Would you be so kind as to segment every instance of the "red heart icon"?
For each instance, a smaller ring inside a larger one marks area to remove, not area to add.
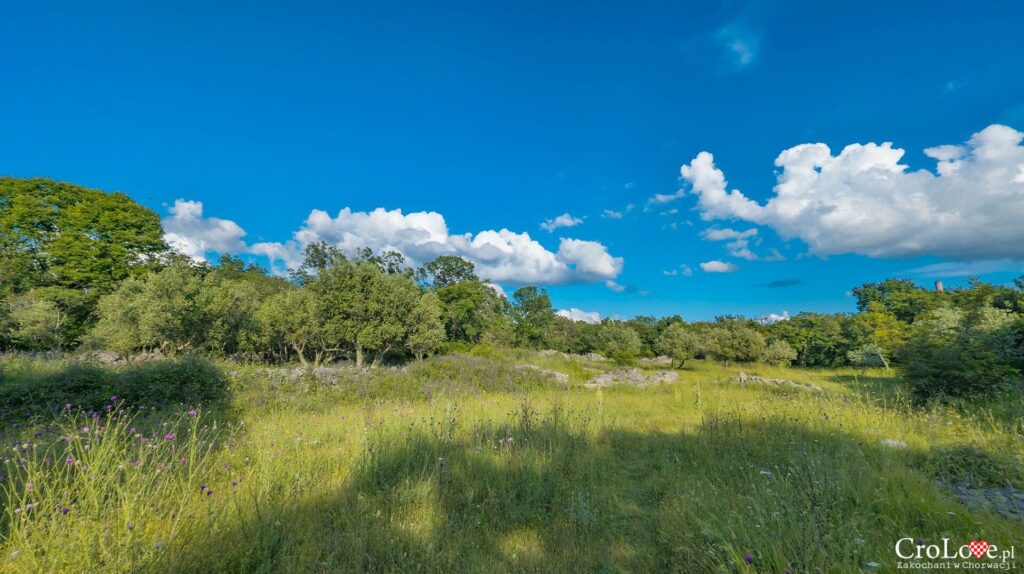
[[[983,540],[979,541],[975,540],[969,541],[968,547],[970,552],[975,558],[979,558],[987,552],[990,546],[988,542]]]

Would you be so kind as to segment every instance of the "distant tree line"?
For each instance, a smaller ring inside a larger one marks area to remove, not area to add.
[[[858,312],[850,314],[803,313],[771,324],[727,315],[711,321],[687,323],[679,316],[580,323],[557,315],[544,288],[521,286],[509,298],[476,274],[472,262],[444,255],[416,269],[398,253],[345,252],[321,242],[307,246],[302,265],[286,278],[269,275],[263,268],[226,255],[214,266],[174,254],[164,242],[157,214],[126,197],[44,179],[0,178],[0,349],[42,351],[102,348],[125,354],[154,351],[315,365],[342,359],[361,365],[421,358],[431,354],[481,344],[599,354],[628,365],[643,357],[668,356],[680,367],[692,358],[710,358],[727,364],[756,362],[805,367],[900,367],[918,396],[984,393],[1013,386],[1024,366],[1024,277],[1007,287],[972,279],[966,287],[941,291],[926,290],[905,279],[891,279],[854,288]]]

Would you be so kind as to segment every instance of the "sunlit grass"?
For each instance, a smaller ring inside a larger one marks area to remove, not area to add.
[[[968,540],[980,537],[1007,545],[1024,539],[1024,528],[993,514],[968,512],[935,481],[940,476],[1022,486],[1024,451],[1019,423],[991,410],[913,409],[890,373],[846,371],[804,371],[757,366],[724,367],[695,360],[674,383],[640,389],[616,387],[596,391],[535,385],[522,392],[434,393],[431,398],[410,400],[395,386],[394,398],[354,399],[351,392],[306,381],[284,385],[263,380],[258,369],[237,368],[233,408],[189,416],[188,406],[147,413],[57,414],[51,426],[18,427],[18,448],[5,454],[2,567],[10,572],[107,571],[255,572],[260,571],[672,571],[857,572],[876,562],[883,571],[894,568],[893,544],[899,537]],[[509,359],[579,376],[617,368],[607,364],[520,353]],[[739,371],[820,384],[825,393],[741,386],[728,380]],[[957,449],[971,449],[977,456],[958,469]],[[906,448],[886,447],[885,438],[901,442]]]

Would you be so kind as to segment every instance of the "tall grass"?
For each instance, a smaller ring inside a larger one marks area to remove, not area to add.
[[[949,407],[915,410],[902,397],[895,380],[877,372],[869,383],[854,372],[755,370],[822,385],[824,394],[736,385],[727,381],[736,370],[697,362],[677,382],[643,389],[616,387],[592,391],[537,379],[509,383],[517,360],[567,372],[614,368],[542,356],[448,359],[370,377],[391,377],[392,388],[368,394],[309,381],[269,382],[255,369],[237,369],[231,424],[218,423],[218,415],[174,407],[149,415],[116,407],[97,416],[63,411],[47,426],[19,427],[17,448],[6,456],[1,556],[10,572],[94,571],[147,572],[519,571],[846,572],[894,569],[893,544],[900,538],[972,540],[979,537],[1006,546],[1024,539],[1024,527],[994,514],[973,512],[956,502],[936,479],[1024,485],[1022,436],[1013,423],[981,410],[964,414]],[[479,391],[440,392],[437,388],[472,380]],[[907,448],[886,447],[884,438],[902,442]]]

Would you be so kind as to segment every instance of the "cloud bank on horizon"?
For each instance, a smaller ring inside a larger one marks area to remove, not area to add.
[[[552,285],[579,283],[604,283],[611,286],[622,271],[623,258],[612,256],[600,242],[561,237],[557,251],[550,251],[526,233],[517,233],[506,229],[481,231],[476,233],[450,234],[443,216],[436,212],[416,212],[405,214],[400,209],[388,210],[379,208],[366,213],[344,208],[333,218],[325,211],[314,209],[288,242],[245,243],[245,230],[233,221],[204,216],[202,202],[179,199],[169,209],[169,216],[162,220],[167,242],[180,252],[202,262],[208,252],[265,255],[275,270],[281,273],[300,264],[305,246],[322,241],[350,252],[367,246],[377,252],[388,250],[398,251],[414,265],[426,263],[441,255],[457,255],[474,262],[479,276],[497,282],[520,284],[532,283]]]
[[[905,152],[888,142],[847,145],[837,156],[823,143],[801,144],[782,151],[774,162],[780,169],[773,195],[763,206],[736,189],[729,191],[724,173],[716,167],[712,153],[703,150],[679,171],[696,199],[702,220],[739,220],[772,228],[784,239],[798,238],[807,244],[812,255],[858,254],[879,258],[904,258],[934,256],[958,261],[1005,258],[1017,260],[1024,258],[1024,133],[1003,125],[989,125],[961,145],[941,145],[924,149],[925,155],[937,161],[935,173],[925,170],[908,171],[908,166],[900,163]],[[668,203],[687,195],[686,189],[673,194],[652,197],[653,203]]]

